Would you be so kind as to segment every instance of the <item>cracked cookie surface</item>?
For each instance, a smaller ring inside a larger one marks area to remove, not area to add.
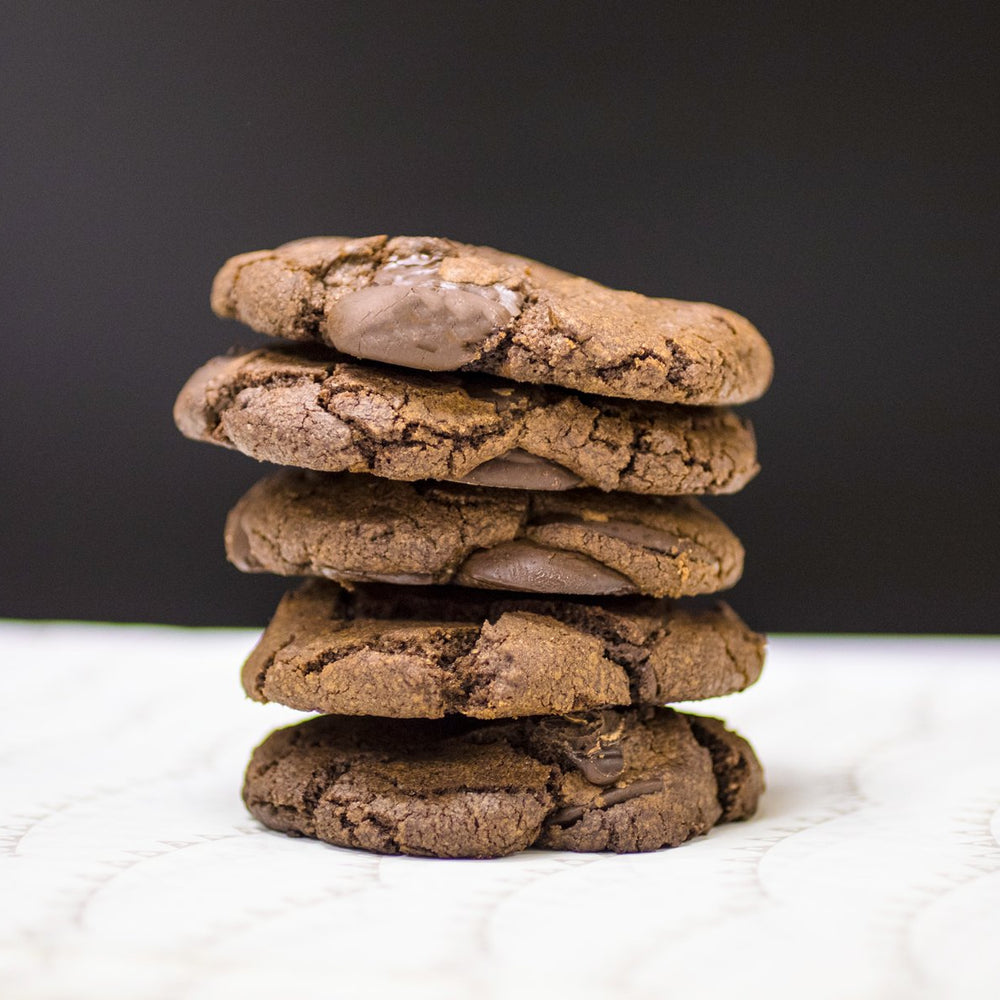
[[[764,662],[765,638],[749,629],[727,605],[691,610],[653,599],[604,599],[600,603],[524,597],[455,588],[408,588],[364,584],[351,591],[315,579],[286,594],[242,670],[243,689],[253,700],[278,702],[299,710],[399,718],[438,718],[453,714],[489,719],[558,714],[627,704],[648,705],[709,698],[742,690],[757,681]]]
[[[286,469],[257,483],[234,507],[226,521],[225,540],[228,559],[242,571],[321,577],[341,581],[422,584],[454,583],[481,588],[560,594],[617,595],[637,593],[673,597],[716,592],[733,585],[742,573],[743,549],[738,540],[713,513],[691,498],[639,497],[586,490],[535,492],[432,482],[406,483],[347,473],[327,474]]]
[[[366,472],[384,478],[408,481],[435,479],[518,489],[561,490],[583,485],[609,490],[665,495],[737,492],[759,470],[751,425],[726,409],[668,406],[580,396],[550,387],[512,385],[493,379],[410,373],[373,364],[346,363],[302,348],[260,349],[212,359],[189,378],[173,408],[176,425],[187,437],[235,449],[261,461],[322,471]]]
[[[275,830],[382,853],[443,857],[498,857],[533,846],[574,851],[639,852],[680,844],[717,824],[752,816],[764,787],[762,769],[749,744],[716,719],[683,714],[667,709],[640,709],[498,723],[474,723],[458,719],[435,721],[322,716],[273,733],[255,750],[246,773],[242,797],[253,816]]]
[[[769,385],[773,365],[770,350],[756,328],[743,317],[715,305],[647,297],[633,292],[614,290],[523,257],[440,238],[375,236],[366,238],[314,237],[230,258],[213,282],[212,306],[217,315],[240,320],[259,332],[292,340],[322,342],[353,356],[431,371],[455,370],[488,372],[522,382],[555,384],[590,393],[697,405],[739,403],[759,397]]]

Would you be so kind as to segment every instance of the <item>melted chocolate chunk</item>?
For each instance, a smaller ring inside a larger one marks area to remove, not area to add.
[[[612,788],[598,796],[596,800],[588,804],[587,809],[598,808],[606,808],[616,804],[628,801],[637,797],[659,791],[663,788],[663,781],[659,779],[643,779],[619,788]],[[566,826],[580,819],[584,814],[585,810],[584,806],[569,806],[554,812],[546,821],[548,825]]]
[[[526,540],[514,540],[475,553],[467,559],[453,580],[461,585],[544,593],[568,593],[586,595],[623,595],[637,592],[635,586],[628,578],[588,556],[578,553],[548,548]]]
[[[422,253],[395,261],[381,269],[372,285],[346,294],[326,309],[325,332],[330,343],[341,351],[358,357],[419,369],[435,371],[452,370],[477,359],[482,342],[506,325],[520,312],[522,296],[501,284],[487,285],[441,280],[439,260]]]
[[[601,786],[612,784],[623,772],[625,764],[620,742],[624,731],[624,716],[611,709],[539,720],[532,742],[539,753],[575,767],[589,783]]]
[[[600,785],[610,784],[617,779],[624,769],[624,757],[621,748],[616,746],[605,749],[601,749],[591,754],[576,752],[570,752],[569,757],[588,781],[593,784]]]
[[[457,481],[474,485],[527,490],[560,491],[581,485],[582,479],[560,464],[536,456],[516,447],[503,455],[483,463]]]

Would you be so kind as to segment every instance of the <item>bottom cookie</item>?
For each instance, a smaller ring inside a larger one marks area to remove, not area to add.
[[[750,745],[716,719],[679,713],[667,708],[642,708],[484,723],[458,717],[435,720],[392,720],[370,717],[321,716],[273,733],[253,752],[242,794],[249,811],[265,825],[288,834],[314,837],[339,846],[431,857],[497,857],[532,846],[575,851],[639,852],[677,845],[720,823],[752,816],[764,787],[762,769]]]

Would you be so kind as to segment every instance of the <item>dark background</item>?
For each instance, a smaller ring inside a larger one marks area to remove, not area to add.
[[[0,615],[258,625],[270,614],[284,581],[240,575],[225,563],[220,534],[226,510],[264,469],[240,455],[187,442],[171,426],[171,401],[188,374],[208,357],[253,336],[213,318],[206,303],[211,276],[228,255],[312,234],[440,234],[522,253],[612,285],[720,303],[748,315],[773,343],[778,373],[771,393],[746,409],[756,422],[764,471],[742,494],[712,504],[747,543],[747,573],[732,599],[751,624],[771,630],[1000,631],[997,505],[1000,465],[996,27],[988,5],[763,6],[678,4],[306,3],[7,3],[0,32],[4,259],[0,274],[4,351],[0,408]]]

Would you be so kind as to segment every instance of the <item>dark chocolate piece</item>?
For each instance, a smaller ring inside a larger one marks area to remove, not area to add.
[[[473,554],[460,567],[454,578],[455,583],[467,586],[530,592],[590,595],[620,595],[634,593],[636,588],[628,578],[585,555],[548,548],[525,540],[504,543]]]
[[[622,713],[612,710],[605,710],[536,720],[537,724],[532,736],[534,750],[541,753],[546,760],[550,758],[577,768],[588,782],[601,786],[612,784],[620,777],[625,765],[621,741],[625,729]]]
[[[519,312],[523,296],[502,285],[481,285],[442,280],[440,273],[441,256],[418,254],[391,260],[376,274],[371,284],[333,301],[323,318],[324,339],[339,350],[357,357],[430,371],[454,370],[476,359],[486,338],[507,326]]]
[[[650,794],[662,790],[663,782],[659,779],[647,779],[638,781],[626,786],[609,789],[595,800],[595,804],[600,808],[604,808],[624,802],[642,795]],[[587,812],[583,806],[571,806],[560,810],[550,816],[546,821],[549,825],[558,826],[567,826],[579,820]]]
[[[581,478],[557,463],[533,455],[516,447],[503,455],[483,463],[461,478],[460,482],[489,487],[528,490],[567,490],[582,484]]]

